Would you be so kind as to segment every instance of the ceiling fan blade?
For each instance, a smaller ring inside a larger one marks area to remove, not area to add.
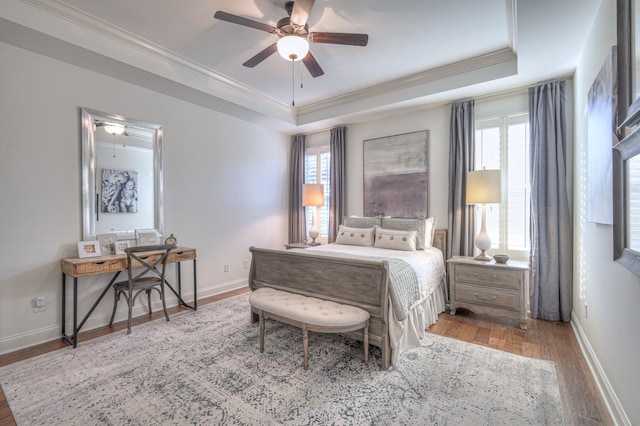
[[[237,24],[256,29],[271,33],[274,33],[278,30],[273,26],[256,21],[245,18],[235,15],[230,14],[222,11],[218,11],[214,14],[214,18],[232,23]]]
[[[310,12],[314,4],[315,0],[295,0],[294,2],[292,11],[290,17],[290,22],[300,27],[304,27],[307,22]]]
[[[324,72],[311,52],[307,52],[309,53],[302,59],[302,61],[312,76],[313,78],[318,77],[324,74]]]
[[[360,46],[366,46],[368,42],[368,35],[366,34],[343,33],[325,32],[313,32],[309,34],[309,40],[315,43],[323,43],[338,44]]]
[[[273,44],[264,49],[260,52],[245,62],[243,66],[252,68],[259,64],[277,51],[277,43],[273,43]]]

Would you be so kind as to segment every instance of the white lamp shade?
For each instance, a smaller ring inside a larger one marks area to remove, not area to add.
[[[501,170],[478,170],[476,171],[471,171],[467,173],[466,204],[492,204],[501,202]]]
[[[298,61],[303,59],[309,51],[309,42],[304,38],[294,35],[288,35],[279,39],[277,43],[277,49],[279,53],[284,59],[289,60]]]
[[[324,206],[324,184],[303,184],[303,206]]]

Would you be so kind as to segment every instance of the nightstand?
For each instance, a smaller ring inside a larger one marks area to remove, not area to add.
[[[288,250],[289,249],[297,249],[295,248],[301,249],[305,249],[309,247],[307,244],[298,242],[299,243],[291,243],[285,244],[285,248]]]
[[[499,264],[494,261],[477,261],[470,257],[455,256],[447,261],[450,285],[450,314],[455,315],[457,308],[462,307],[481,314],[509,317],[519,321],[520,328],[527,330],[527,300],[529,280],[529,263],[511,260],[504,264]]]

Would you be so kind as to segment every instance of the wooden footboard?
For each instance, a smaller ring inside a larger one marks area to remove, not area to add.
[[[370,313],[369,343],[379,347],[382,352],[382,364],[384,369],[388,369],[391,363],[391,351],[388,320],[389,281],[389,266],[387,261],[366,259],[328,257],[301,250],[274,250],[251,247],[252,260],[249,278],[249,285],[252,291],[262,287],[267,287],[359,307]],[[433,245],[441,250],[446,255],[446,230],[435,230]],[[343,333],[350,337],[363,341],[362,331]],[[258,315],[252,314],[252,322],[258,322]]]
[[[379,347],[382,352],[382,366],[386,369],[390,366],[391,354],[388,326],[388,263],[383,260],[333,258],[315,255],[310,252],[286,250],[274,250],[251,247],[252,260],[249,278],[249,284],[252,291],[263,286],[359,307],[369,312],[370,316],[369,335],[369,343]],[[361,341],[363,337],[361,330],[344,334]],[[252,313],[252,323],[259,319]]]

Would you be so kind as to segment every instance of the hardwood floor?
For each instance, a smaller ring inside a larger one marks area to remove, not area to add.
[[[448,337],[538,359],[555,361],[564,413],[567,425],[609,425],[613,423],[599,394],[594,381],[571,328],[570,324],[542,321],[528,320],[528,330],[524,331],[514,326],[510,321],[491,318],[475,314],[459,308],[455,316],[445,313],[440,314],[438,322],[429,328],[429,332]],[[69,346],[61,339],[0,356],[0,367],[5,365]],[[81,333],[79,338],[80,342],[126,328],[126,322],[120,322],[111,327],[107,326]],[[0,388],[0,425],[16,425],[4,395]],[[199,300],[199,305],[210,303],[232,296],[244,293],[248,289],[241,289],[235,291]],[[135,325],[164,316],[161,311],[149,316],[139,317],[134,320]],[[170,309],[170,314],[187,310],[186,308],[175,307]]]

